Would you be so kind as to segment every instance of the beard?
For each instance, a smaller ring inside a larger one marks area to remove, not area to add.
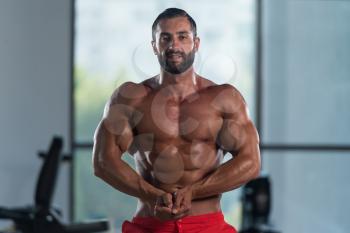
[[[157,56],[160,65],[163,69],[169,73],[174,74],[180,74],[187,70],[187,69],[193,65],[195,57],[195,51],[194,49],[187,54],[183,52],[179,51],[169,50],[164,53]],[[169,58],[174,55],[179,56],[182,58],[182,62],[178,63],[176,63]]]

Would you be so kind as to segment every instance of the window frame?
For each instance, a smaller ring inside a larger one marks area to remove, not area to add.
[[[263,34],[263,8],[264,0],[256,0],[255,25],[256,30],[255,35],[255,75],[255,103],[256,127],[262,140],[260,142],[260,147],[262,158],[265,151],[281,151],[285,152],[290,151],[328,151],[333,152],[346,151],[350,151],[350,145],[332,144],[301,144],[267,143],[263,143],[264,136],[262,128],[263,116],[263,96],[264,96],[262,72],[263,68]],[[90,142],[79,142],[75,141],[75,119],[74,80],[75,78],[74,73],[75,53],[74,55],[75,47],[75,36],[76,14],[76,0],[71,0],[71,10],[70,15],[71,19],[70,32],[71,37],[70,41],[70,109],[69,124],[70,128],[69,137],[69,146],[71,154],[71,159],[69,179],[69,220],[74,221],[75,212],[74,211],[75,202],[74,197],[74,161],[75,161],[74,157],[76,150],[83,149],[92,149],[94,143]]]

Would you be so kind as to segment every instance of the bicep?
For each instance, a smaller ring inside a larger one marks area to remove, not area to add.
[[[235,120],[225,119],[221,129],[218,136],[218,144],[224,151],[228,151],[234,154],[238,153],[240,151],[245,147],[251,144],[258,144],[258,139],[257,132],[253,124],[250,120],[243,122],[239,122]]]
[[[249,116],[248,109],[243,98],[238,92],[237,94],[229,96],[226,100],[225,107],[222,114],[223,118],[223,123],[220,131],[218,137],[218,142],[220,147],[225,150],[235,154],[241,152],[249,147],[256,147],[257,144],[259,144],[259,140],[257,131],[252,121]]]
[[[95,133],[94,137],[93,156],[93,161],[95,165],[99,164],[100,163],[108,156],[114,154],[118,154],[117,152],[120,150],[116,144],[114,142],[114,137],[106,128],[102,120],[97,127]]]
[[[100,127],[103,132],[101,136],[109,138],[109,146],[119,146],[123,153],[128,149],[133,139],[133,133],[132,128],[130,123],[134,110],[134,109],[125,103],[120,101],[116,101],[110,100],[106,105],[101,123],[100,122]]]
[[[123,153],[128,150],[133,140],[133,134],[132,129],[129,122],[129,114],[126,110],[126,105],[115,104],[107,103],[104,114],[103,118],[99,124],[95,132],[94,139],[94,149],[93,153],[94,157],[94,163],[98,162],[108,161],[116,159],[120,159]]]
[[[135,109],[134,104],[142,99],[145,94],[145,88],[141,85],[130,82],[126,82],[116,89],[107,103],[106,103],[102,119],[96,131],[95,144],[101,144],[100,150],[106,150],[111,153],[118,148],[123,153],[128,150],[134,140],[133,133],[133,128],[136,122],[142,118],[142,113],[141,113]]]

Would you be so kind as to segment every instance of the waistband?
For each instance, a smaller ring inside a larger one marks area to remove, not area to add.
[[[221,210],[218,212],[210,213],[206,214],[190,216],[187,216],[180,219],[175,220],[171,220],[161,221],[159,219],[152,217],[134,217],[132,221],[133,223],[140,224],[155,224],[160,225],[158,224],[165,225],[172,225],[177,223],[180,222],[184,224],[188,223],[191,224],[204,224],[202,223],[208,224],[220,221],[224,221],[224,216]]]

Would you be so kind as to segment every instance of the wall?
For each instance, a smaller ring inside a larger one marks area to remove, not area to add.
[[[321,145],[350,144],[350,111],[348,102],[350,98],[350,27],[345,23],[350,21],[350,1],[319,1],[301,0],[277,1],[263,1],[263,88],[264,96],[263,103],[264,119],[263,124],[262,139],[263,143]],[[264,151],[264,170],[271,174],[273,185],[273,209],[271,218],[273,223],[284,233],[301,232],[322,232],[345,233],[350,226],[348,219],[350,206],[347,199],[350,195],[350,188],[347,183],[350,178],[350,172],[348,168],[350,161],[350,151],[291,151],[287,152],[279,151],[274,152]]]
[[[1,147],[0,158],[0,206],[21,206],[33,203],[33,194],[39,169],[42,161],[37,156],[38,150],[46,150],[53,135],[62,135],[65,140],[65,152],[67,152],[69,135],[70,53],[70,20],[71,4],[69,0],[60,1],[34,0],[30,1],[20,0],[0,0],[0,107],[1,111],[0,118],[0,143]],[[60,173],[54,203],[61,208],[66,220],[68,216],[69,185],[68,166],[63,165]]]

